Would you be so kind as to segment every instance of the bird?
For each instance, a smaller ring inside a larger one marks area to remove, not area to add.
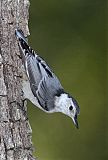
[[[78,103],[75,98],[65,91],[56,75],[42,57],[38,55],[38,53],[33,50],[29,45],[27,39],[27,37],[25,37],[23,31],[20,29],[15,29],[15,34],[17,39],[20,52],[23,66],[24,66],[24,71],[27,77],[26,79],[23,79],[22,89],[24,94],[25,99],[26,99],[30,100],[33,104],[45,112],[49,113],[60,112],[66,115],[72,119],[74,124],[77,127],[75,128],[79,128],[77,117],[78,117],[80,110]]]

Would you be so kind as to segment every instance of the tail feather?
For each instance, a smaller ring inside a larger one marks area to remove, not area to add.
[[[15,34],[19,42],[19,44],[20,50],[22,55],[22,52],[24,56],[29,55],[33,54],[31,55],[35,56],[35,53],[32,48],[28,46],[28,44],[27,40],[24,35],[23,31],[20,29],[16,29],[15,32]]]
[[[22,40],[21,39],[27,43],[28,43],[27,40],[24,35],[23,31],[20,29],[15,29],[15,34],[18,39],[18,40]]]

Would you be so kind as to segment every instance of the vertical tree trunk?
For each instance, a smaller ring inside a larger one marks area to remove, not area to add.
[[[0,160],[34,160],[32,153],[31,131],[30,127],[29,122],[25,113],[26,111],[26,105],[24,101],[22,90],[22,83],[21,79],[22,75],[22,71],[21,68],[22,62],[19,56],[19,52],[17,43],[15,35],[15,29],[19,27],[20,28],[24,31],[25,35],[28,35],[29,31],[28,30],[28,17],[29,1],[27,0],[0,0]]]

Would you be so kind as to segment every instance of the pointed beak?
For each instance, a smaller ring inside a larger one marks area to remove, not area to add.
[[[76,126],[77,129],[79,129],[79,127],[77,117],[77,113],[74,118],[72,118],[75,126]]]

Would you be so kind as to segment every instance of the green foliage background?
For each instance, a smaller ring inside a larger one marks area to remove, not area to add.
[[[35,155],[41,160],[100,160],[104,160],[108,159],[108,142],[107,103],[107,65],[106,42],[106,0],[64,0],[60,1],[56,0],[45,0],[47,1],[39,0],[30,0],[31,5],[30,8],[30,13],[29,26],[31,35],[29,37],[29,41],[31,45],[47,62],[52,68],[56,74],[59,78],[66,91],[70,93],[78,100],[80,107],[80,116],[78,117],[80,126],[79,130],[76,129],[73,124],[71,119],[59,113],[51,114],[47,114],[35,107],[29,102],[28,107],[28,112],[33,132],[33,142],[36,147]]]

